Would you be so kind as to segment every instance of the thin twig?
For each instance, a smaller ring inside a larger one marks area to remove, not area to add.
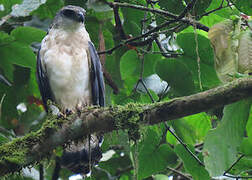
[[[143,80],[144,66],[144,59],[145,61],[144,57],[145,53],[143,53],[140,57],[139,59],[141,60],[141,65],[140,76],[136,86],[135,87],[135,91],[140,83],[143,85],[143,86],[145,90],[150,98],[153,104],[155,101],[148,89],[145,84]],[[141,32],[145,32],[147,27],[145,25],[147,15],[147,11],[146,13],[145,11],[144,18],[142,21],[142,27]],[[151,48],[152,46],[152,42],[150,42],[147,48],[147,53]],[[147,8],[148,6],[148,0],[147,2]],[[157,37],[155,36],[157,35],[153,36],[151,37]]]
[[[224,176],[237,164],[245,155],[244,154],[242,155],[229,167],[223,174]]]
[[[170,87],[168,83],[167,84],[167,85],[165,89],[163,91],[159,97],[159,98],[157,102],[160,102],[163,98],[166,93]]]
[[[162,9],[148,8],[143,6],[135,5],[127,3],[110,2],[105,2],[112,7],[116,5],[121,7],[128,8],[138,9],[139,10],[146,11],[159,14],[176,20],[175,22],[179,21],[183,22],[187,24],[193,25],[190,19],[183,17],[185,18],[179,18],[181,17],[167,11],[161,10]],[[207,31],[210,29],[204,25],[200,23],[195,21],[196,27],[202,30]]]
[[[175,169],[168,167],[166,167],[167,169],[181,176],[185,179],[187,180],[191,180],[191,178],[179,171]]]
[[[248,179],[252,178],[252,176],[237,176],[228,174],[228,173],[240,160],[244,157],[246,156],[244,154],[242,155],[228,168],[223,174],[223,176],[224,176],[237,179]]]
[[[177,18],[177,19],[181,19],[192,9],[193,9],[194,6],[197,0],[192,0],[191,2],[187,4],[186,8],[184,10]]]
[[[2,82],[9,86],[10,88],[12,85],[4,76],[0,74],[0,82]]]
[[[196,17],[197,18],[201,17],[206,16],[216,11],[220,10],[224,8],[229,7],[229,5],[225,6],[226,7],[223,6],[224,2],[224,0],[222,0],[222,1],[219,7],[215,9],[209,11],[201,15]]]
[[[182,144],[187,152],[197,161],[200,165],[204,167],[205,166],[198,157],[191,152],[191,151],[183,141],[171,130],[169,126],[165,123],[165,125],[170,133],[178,140],[180,144]]]

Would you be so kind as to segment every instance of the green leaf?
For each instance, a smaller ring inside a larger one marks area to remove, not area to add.
[[[0,145],[1,145],[8,142],[9,140],[6,136],[0,133]]]
[[[227,105],[224,109],[224,114],[221,122],[217,128],[209,131],[205,139],[203,154],[204,154],[204,159],[206,167],[211,176],[219,176],[223,174],[225,170],[227,170],[237,158],[237,148],[241,145],[247,121],[249,116],[250,104],[249,100],[243,100],[230,105]]]
[[[213,0],[197,0],[192,11],[193,14],[199,15],[204,13],[205,11],[210,5],[212,1]],[[185,1],[187,4],[191,2],[191,0],[185,0]]]
[[[214,12],[209,14],[208,16],[204,16],[203,18],[205,18],[209,17],[210,20],[213,16],[211,15],[218,15],[220,17],[227,19],[229,19],[231,15],[238,15],[239,17],[240,13],[235,7],[232,7],[232,9],[230,8],[223,8],[218,10]],[[219,8],[222,2],[223,1],[217,0],[212,0],[211,4],[210,5],[207,9],[206,12],[209,12],[215,9]],[[223,7],[227,6],[228,5],[228,1],[224,1],[223,3]],[[216,19],[216,20],[215,24],[216,23],[220,22],[220,21]],[[206,23],[205,25],[207,25]]]
[[[1,0],[0,3],[1,4],[3,5],[4,9],[3,11],[0,11],[0,18],[10,13],[12,9],[12,6],[16,4],[19,4],[23,1],[21,0]]]
[[[188,125],[192,127],[195,133],[195,137],[197,142],[199,142],[203,141],[208,131],[211,127],[211,121],[209,116],[205,113],[198,113],[200,114],[190,115],[192,116],[187,116],[183,118]]]
[[[190,71],[192,73],[194,82],[196,82],[197,88],[199,91],[199,72],[200,71],[201,83],[204,89],[209,89],[218,85],[219,85],[220,82],[216,74],[216,72],[214,66],[214,57],[213,50],[210,44],[210,41],[205,37],[199,34],[197,35],[198,49],[200,61],[199,65],[196,59],[198,59],[196,52],[196,48],[195,35],[194,33],[180,33],[177,38],[178,45],[183,49],[184,53],[185,54],[181,57],[177,59],[184,63]],[[199,71],[199,68],[200,65],[200,70]]]
[[[183,11],[185,7],[182,0],[159,0],[158,3],[161,9],[163,9],[167,10],[167,11],[175,14],[179,14]]]
[[[158,174],[154,176],[154,180],[169,180],[169,177],[165,175],[161,174]]]
[[[11,32],[11,36],[15,38],[15,40],[16,40],[22,43],[29,45],[33,42],[41,42],[43,38],[46,34],[46,32],[42,30],[36,28],[25,26],[27,27],[19,27],[15,29]]]
[[[234,0],[233,2],[236,8],[242,12],[247,15],[252,15],[252,7],[251,9],[252,5],[252,1],[250,0]]]
[[[63,7],[64,3],[62,0],[47,0],[46,3],[41,5],[38,9],[33,12],[33,14],[38,16],[38,17],[42,19],[51,18],[51,19],[55,17],[56,13]]]
[[[191,154],[189,154],[181,144],[179,144],[175,147],[175,151],[178,156],[182,159],[184,166],[187,172],[189,172],[192,176],[194,180],[210,180],[210,177],[208,173],[205,168],[198,163],[198,161],[197,161],[193,158]],[[193,149],[191,148],[190,148],[191,150]]]
[[[175,121],[171,121],[170,123],[175,131],[177,135],[181,140],[182,138],[182,141],[188,144],[195,144],[196,142],[196,132],[193,126],[187,122],[184,118],[180,118]]]
[[[252,147],[252,143],[249,138],[244,138],[241,145],[240,149],[239,149],[242,153],[243,154],[247,156],[248,156],[252,157],[252,150],[251,152]]]
[[[1,61],[5,62],[3,63],[16,64],[25,67],[34,68],[35,70],[36,63],[36,59],[35,55],[29,46],[26,45],[18,42],[13,42],[0,47]]]
[[[177,37],[177,41],[178,45],[182,48],[186,57],[190,57],[197,58],[196,49],[195,33],[180,33]],[[205,37],[199,34],[197,36],[198,48],[199,56],[202,63],[213,66],[214,64],[214,54],[209,40]]]
[[[252,34],[251,30],[246,30],[248,31],[244,31],[241,33],[240,34],[239,42],[238,53],[239,60],[238,61],[238,72],[244,74],[249,74],[247,73],[252,72],[252,56],[251,52],[252,44]]]
[[[159,172],[165,169],[168,164],[170,165],[175,163],[177,158],[173,151],[169,146],[168,144],[163,144],[159,146],[159,144],[161,140],[161,135],[157,134],[158,130],[156,125],[155,127],[151,128],[149,127],[145,133],[145,136],[143,141],[139,143],[138,148],[139,151],[138,156],[138,162],[139,166],[138,173],[138,177],[139,179],[143,179],[150,176],[151,175],[156,172]]]
[[[144,11],[140,11],[135,9],[129,8],[123,8],[121,9],[124,19],[126,20],[123,25],[124,29],[127,35],[128,34],[133,34],[131,35],[136,36],[140,34],[141,34],[141,22],[144,17]]]
[[[180,62],[176,59],[168,59],[164,60],[159,60],[156,66],[156,72],[160,77],[161,79],[166,81],[175,91],[178,95],[182,96],[185,95],[189,95],[193,93],[194,91],[194,83],[192,77],[192,75],[190,71],[184,64]]]
[[[120,69],[122,80],[124,80],[127,85],[131,90],[133,87],[137,82],[140,72],[140,67],[141,63],[136,52],[137,51],[131,50],[127,52],[121,57],[120,64]]]

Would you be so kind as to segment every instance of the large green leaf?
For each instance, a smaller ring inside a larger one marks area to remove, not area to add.
[[[192,57],[196,58],[197,57],[196,50],[196,45],[195,34],[193,33],[180,33],[177,37],[177,41],[178,45],[182,48],[186,57]],[[207,38],[203,36],[198,34],[197,37],[198,49],[199,55],[201,62],[205,63],[205,64],[213,66],[214,64],[214,55],[210,42]]]
[[[122,79],[126,81],[130,79],[131,77],[135,77],[135,81],[136,80],[140,73],[140,65],[141,63],[136,51],[132,50],[131,50],[127,52],[126,52],[122,57],[120,61],[120,70]]]
[[[135,9],[129,8],[122,8],[123,17],[125,21],[124,22],[123,26],[126,33],[127,34],[132,34],[134,36],[140,35],[141,33],[141,21],[143,20],[144,16],[144,11],[140,11]]]
[[[36,59],[35,55],[29,46],[26,45],[18,42],[12,42],[14,43],[7,44],[0,47],[1,61],[6,62],[4,63],[16,64],[22,66],[31,68],[35,68],[36,63]]]
[[[27,27],[19,27],[15,29],[11,32],[11,37],[12,35],[15,39],[16,40],[22,43],[29,45],[33,42],[41,42],[43,38],[46,34],[46,32],[42,30],[36,28],[25,26]]]
[[[204,113],[194,114],[196,115],[187,116],[183,118],[187,124],[193,127],[195,134],[196,141],[197,143],[203,141],[208,131],[211,127],[211,122],[210,118],[207,114],[203,112]]]
[[[138,173],[138,178],[141,179],[145,178],[152,175],[153,173],[158,172],[165,170],[165,169],[168,164],[171,165],[175,163],[177,158],[175,154],[168,144],[165,144],[159,145],[161,140],[161,135],[159,135],[157,127],[151,128],[151,127],[145,132],[145,136],[142,142],[140,142],[138,146],[139,146],[138,151],[139,149],[138,156],[138,162],[139,166]]]
[[[250,104],[249,100],[243,100],[230,105],[227,105],[224,109],[224,115],[221,122],[217,128],[209,131],[205,139],[204,148],[203,152],[206,168],[211,175],[212,176],[218,176],[223,174],[225,170],[227,170],[237,158],[237,148],[241,145],[247,121],[249,116]]]
[[[175,147],[175,151],[178,156],[182,159],[184,166],[187,172],[189,172],[192,176],[194,180],[210,180],[210,177],[208,173],[205,168],[201,165],[193,158],[191,154],[189,154],[181,144],[179,144]]]
[[[189,95],[193,93],[194,91],[194,83],[192,77],[192,75],[190,71],[184,64],[180,62],[176,59],[168,59],[164,60],[159,60],[156,66],[156,73],[172,87],[170,88],[173,88],[177,94],[181,96],[185,95]]]
[[[200,61],[199,65],[197,59],[198,59],[196,51],[196,47],[195,34],[193,33],[180,33],[177,38],[178,45],[183,49],[184,53],[185,54],[181,57],[177,59],[184,63],[190,71],[192,74],[193,79],[196,84],[197,89],[199,89],[199,70],[200,72],[200,76],[202,85],[204,89],[209,89],[218,85],[220,82],[216,74],[216,72],[214,66],[214,57],[213,50],[208,39],[205,37],[199,34],[197,36],[198,49]]]
[[[188,144],[195,144],[196,142],[196,131],[195,131],[193,126],[187,122],[184,118],[180,118],[182,119],[178,119],[175,121],[171,121],[170,123],[175,131],[178,137],[184,142]],[[169,133],[171,132],[166,132]]]

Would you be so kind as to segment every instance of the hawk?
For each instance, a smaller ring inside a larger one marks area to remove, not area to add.
[[[66,114],[69,112],[77,112],[83,109],[83,107],[93,105],[105,106],[105,92],[103,74],[101,64],[96,49],[91,41],[88,33],[85,28],[84,22],[85,18],[85,10],[80,7],[70,5],[62,8],[55,17],[49,29],[47,34],[42,41],[40,49],[37,56],[37,80],[45,109],[48,113],[47,99],[56,103],[59,107],[61,113]],[[102,155],[100,148],[102,137],[101,135],[94,134],[90,136],[89,141],[70,145],[65,151],[61,157],[60,164],[65,167],[76,173],[87,174],[90,170],[90,164],[94,165],[99,161]]]

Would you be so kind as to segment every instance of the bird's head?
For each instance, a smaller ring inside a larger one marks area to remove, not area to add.
[[[57,14],[54,19],[53,25],[57,26],[58,27],[75,27],[84,24],[85,16],[86,11],[82,8],[77,6],[69,5],[64,7],[57,13]]]

